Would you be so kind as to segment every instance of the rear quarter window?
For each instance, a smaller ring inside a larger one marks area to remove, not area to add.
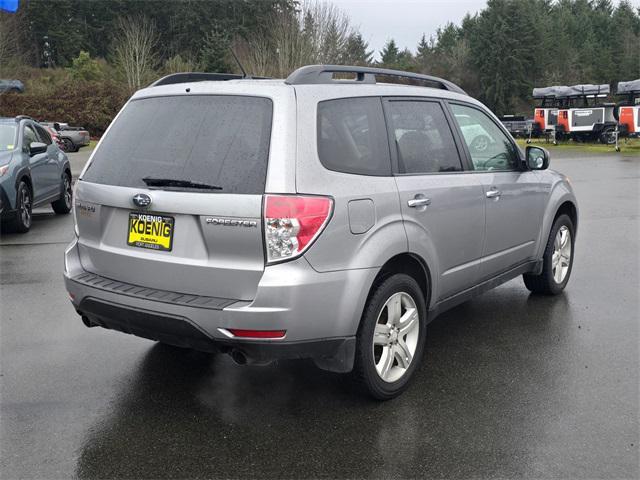
[[[330,170],[346,173],[379,176],[391,175],[391,164],[389,155],[388,140],[381,102],[378,97],[365,97],[363,98],[347,98],[323,101],[318,104],[317,123],[317,147],[320,160],[324,167]]]
[[[146,188],[143,177],[166,178],[218,185],[221,189],[207,193],[264,194],[270,142],[273,106],[271,99],[259,97],[211,95],[181,95],[179,96],[153,97],[131,101],[117,118],[97,150],[83,180],[96,183],[129,187]]]

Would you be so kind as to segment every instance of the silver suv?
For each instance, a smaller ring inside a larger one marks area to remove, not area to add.
[[[437,314],[521,274],[529,291],[556,295],[565,288],[571,273],[578,214],[576,199],[566,177],[548,169],[548,152],[530,146],[524,155],[491,111],[446,80],[403,72],[346,66],[308,66],[295,71],[285,80],[252,79],[216,74],[175,74],[162,79],[135,94],[116,117],[90,159],[76,186],[74,209],[77,236],[65,253],[65,279],[72,303],[88,327],[100,326],[183,347],[229,353],[238,364],[260,364],[283,358],[312,358],[321,369],[351,373],[377,399],[393,398],[403,390],[423,357],[427,325]],[[400,78],[405,84],[375,83],[380,78]]]

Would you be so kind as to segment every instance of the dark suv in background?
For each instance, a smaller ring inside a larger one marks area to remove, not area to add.
[[[3,232],[7,228],[22,233],[27,232],[31,226],[33,208],[50,202],[53,209],[57,214],[68,214],[72,209],[72,176],[68,158],[52,140],[48,132],[30,117],[20,116],[13,118],[0,118],[0,212]]]

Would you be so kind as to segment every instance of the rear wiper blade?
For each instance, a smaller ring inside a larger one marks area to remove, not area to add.
[[[142,178],[147,186],[156,187],[177,187],[210,190],[220,190],[224,189],[220,186],[186,180],[161,178],[146,177]]]

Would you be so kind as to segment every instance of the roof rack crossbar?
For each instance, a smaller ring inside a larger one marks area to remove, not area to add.
[[[421,81],[433,84],[437,88],[467,95],[466,92],[457,85],[447,80],[438,77],[396,70],[357,66],[332,65],[312,65],[299,68],[290,74],[284,82],[290,85],[342,83],[346,81],[332,78],[335,73],[356,74],[355,83],[363,83],[376,84],[376,75],[395,77]]]
[[[182,72],[168,75],[157,80],[149,86],[152,87],[175,84],[205,81],[223,81],[249,78],[241,74],[221,73],[189,72]],[[267,77],[249,77],[252,79],[267,79]]]

